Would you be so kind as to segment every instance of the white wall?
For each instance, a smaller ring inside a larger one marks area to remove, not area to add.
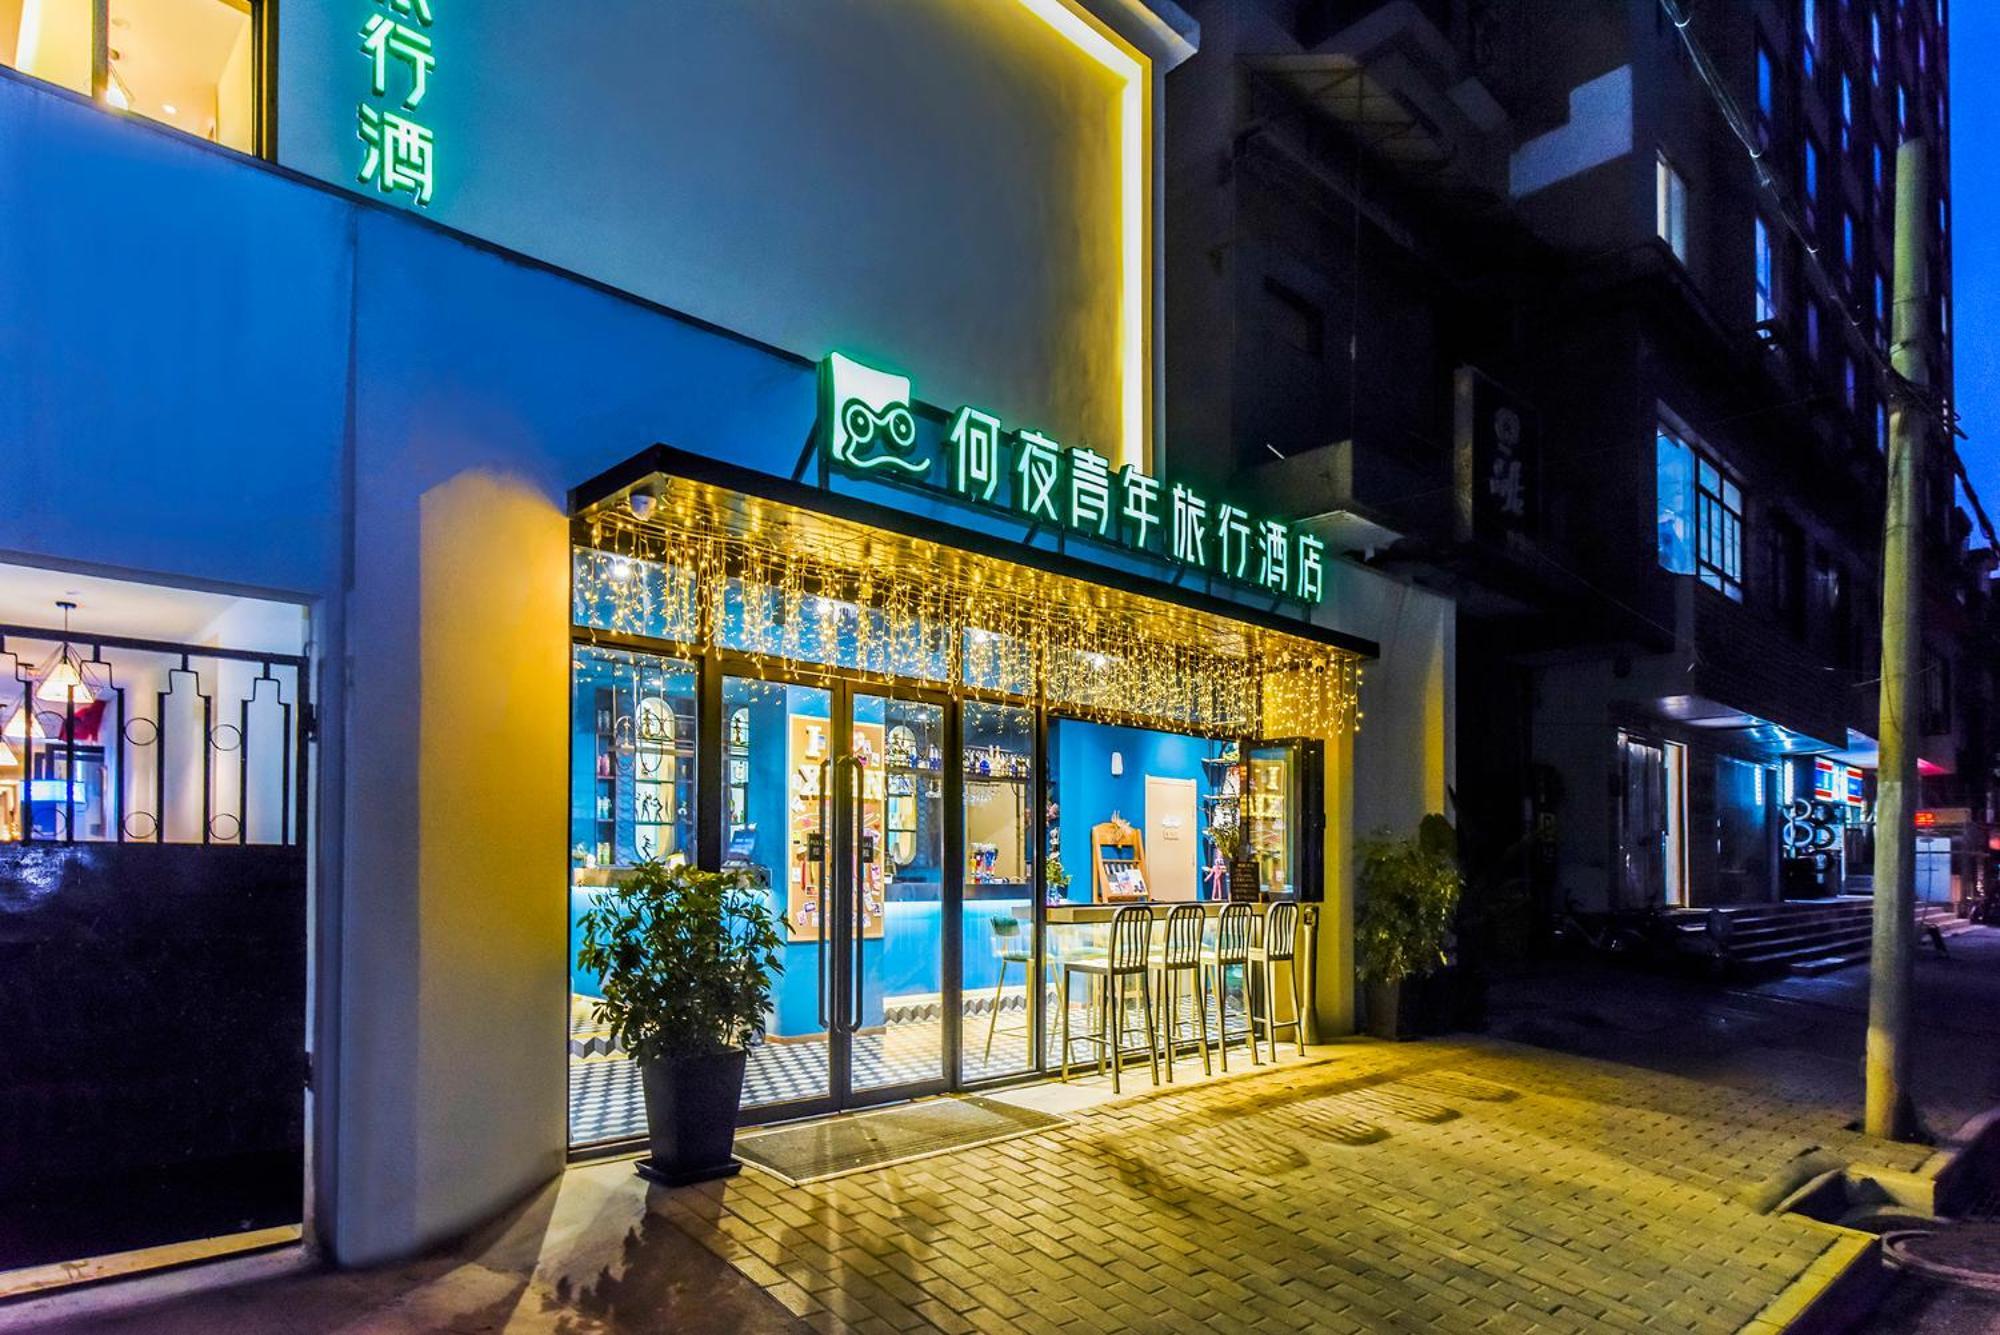
[[[1123,83],[1021,0],[732,0],[595,0],[585,7],[514,0],[436,0],[432,89],[413,116],[436,131],[439,185],[428,214],[457,228],[814,359],[838,347],[916,374],[924,398],[977,404],[1117,455],[1123,438],[1119,101]],[[363,154],[355,123],[371,69],[356,40],[374,0],[282,6],[279,156],[283,164],[352,189]]]

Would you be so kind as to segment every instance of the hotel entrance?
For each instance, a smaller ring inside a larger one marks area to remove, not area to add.
[[[1240,899],[1317,900],[1323,884],[1324,741],[1351,722],[1361,654],[1347,644],[1268,629],[1244,618],[917,536],[912,518],[658,448],[578,496],[573,562],[571,922],[629,867],[648,859],[742,872],[785,920],[764,1039],[748,1053],[742,1120],[768,1122],[1031,1078],[1059,1067],[1064,966],[1101,949],[1112,906]],[[638,1074],[592,1015],[600,985],[571,963],[570,1138],[579,1150],[619,1145],[645,1132]],[[1181,1033],[1243,1027],[1246,979],[1206,1017],[1180,1016]],[[1091,999],[1078,987],[1069,1028],[1088,1033]]]

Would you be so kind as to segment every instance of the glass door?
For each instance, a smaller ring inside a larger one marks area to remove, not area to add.
[[[835,1031],[829,999],[836,981],[830,941],[838,938],[828,891],[833,856],[827,839],[837,787],[834,694],[828,688],[731,675],[722,681],[724,870],[746,870],[771,896],[773,909],[784,916],[782,971],[773,978],[765,1041],[749,1052],[743,1100],[746,1111],[789,1105],[828,1103],[832,1099]]]
[[[838,938],[844,945],[839,1026],[846,1041],[848,1103],[907,1096],[921,1088],[942,1088],[952,1067],[950,1049],[958,1029],[946,1021],[957,1005],[957,986],[948,987],[944,943],[957,926],[955,882],[947,852],[948,710],[944,700],[901,693],[893,697],[856,690],[848,694],[848,777],[835,791],[843,828],[835,842]]]

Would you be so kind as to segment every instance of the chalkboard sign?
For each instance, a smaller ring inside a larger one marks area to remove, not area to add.
[[[1232,902],[1257,902],[1261,896],[1260,865],[1255,859],[1240,859],[1230,864],[1229,875],[1229,897]]]

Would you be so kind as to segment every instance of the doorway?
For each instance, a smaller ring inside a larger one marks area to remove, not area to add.
[[[746,869],[769,890],[786,921],[783,972],[775,979],[766,1042],[752,1050],[743,1104],[751,1119],[843,1109],[941,1091],[954,1067],[956,988],[944,957],[948,920],[955,924],[959,881],[948,853],[954,820],[948,797],[955,719],[947,696],[834,682],[816,685],[729,674],[721,683],[728,732],[730,789],[725,866]]]

